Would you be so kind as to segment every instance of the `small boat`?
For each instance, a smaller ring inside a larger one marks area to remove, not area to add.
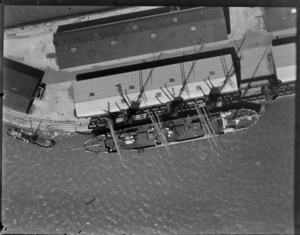
[[[34,133],[30,131],[25,130],[17,127],[11,126],[8,129],[7,134],[12,137],[22,141],[27,142],[32,144],[37,145],[41,147],[47,148],[51,147],[55,145],[55,141],[53,140],[38,134],[36,132]]]

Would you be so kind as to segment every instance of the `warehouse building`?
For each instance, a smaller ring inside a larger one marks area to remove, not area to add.
[[[273,56],[274,64],[276,69],[276,73],[277,79],[281,80],[282,82],[286,82],[295,81],[296,79],[296,71],[297,67],[296,62],[296,37],[288,37],[290,38],[286,38],[275,40],[273,40],[272,54]]]
[[[144,55],[151,55],[157,52],[166,52],[181,48],[193,47],[195,45],[206,44],[228,40],[226,23],[223,8],[215,8],[196,8],[188,9],[151,16],[104,24],[82,27],[70,27],[62,26],[54,36],[54,44],[56,48],[57,62],[60,69],[63,69],[109,61],[119,61],[125,58],[132,58]]]
[[[45,72],[21,63],[5,58],[3,60],[3,74],[4,106],[11,109],[28,114],[31,107],[36,96],[41,95],[41,83]]]
[[[236,75],[236,66],[230,48],[220,50],[212,56],[204,58],[202,53],[197,54],[193,59],[188,56],[184,56],[174,64],[162,63],[159,66],[150,68],[145,65],[145,69],[132,71],[124,73],[118,73],[107,76],[77,81],[72,83],[74,95],[76,114],[77,117],[87,117],[105,114],[109,110],[112,112],[120,111],[120,109],[127,109],[128,107],[123,97],[130,101],[137,101],[141,102],[140,107],[144,107],[156,105],[170,101],[170,97],[176,97],[180,96],[185,99],[197,98],[204,95],[208,95],[213,87],[220,89],[220,93],[232,92],[238,90],[238,79]]]

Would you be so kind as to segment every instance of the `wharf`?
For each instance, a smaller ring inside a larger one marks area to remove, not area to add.
[[[53,34],[57,29],[58,25],[74,22],[79,22],[80,18],[54,21],[50,23],[45,23],[33,26],[5,30],[4,41],[4,55],[9,58],[13,59],[26,64],[46,70],[43,83],[44,82],[48,85],[43,100],[35,100],[32,113],[28,115],[4,108],[3,113],[3,122],[26,128],[35,128],[42,119],[41,129],[48,128],[49,135],[55,136],[59,136],[61,131],[65,133],[88,132],[89,118],[83,118],[79,119],[74,116],[74,98],[72,94],[72,84],[76,79],[76,75],[80,73],[86,73],[128,65],[146,61],[153,61],[153,53],[144,58],[131,58],[121,61],[113,61],[90,65],[64,71],[59,70],[55,58],[55,49],[53,43]],[[261,87],[269,85],[275,73],[274,68],[270,62],[268,55],[271,53],[270,44],[273,38],[271,34],[265,32],[261,23],[256,23],[256,17],[262,12],[250,10],[245,8],[230,8],[231,20],[231,27],[232,31],[228,41],[217,42],[210,45],[205,45],[203,52],[218,49],[234,47],[240,59],[241,69],[240,87],[239,92],[222,94],[219,98],[218,102],[224,104],[243,102],[270,102],[270,99],[265,92],[263,93]],[[291,95],[295,94],[295,80],[293,81],[283,81],[278,88],[278,100]],[[187,56],[195,53],[195,47],[180,50],[175,50],[170,53],[162,53],[162,58],[165,59],[178,56],[182,56],[183,50]],[[100,14],[82,18],[80,19],[84,21],[91,19],[105,17]],[[196,100],[199,104],[206,99],[202,97]],[[165,104],[160,107],[151,107],[155,109],[164,108]],[[110,12],[105,15],[121,14]],[[254,28],[256,32],[247,31]]]

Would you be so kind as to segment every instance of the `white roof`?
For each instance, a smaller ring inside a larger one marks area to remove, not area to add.
[[[296,79],[296,43],[288,43],[290,44],[280,45],[272,47],[273,58],[274,58],[276,70],[277,78],[281,80],[282,82],[295,81]]]
[[[288,44],[280,45],[272,47],[272,51],[275,62],[276,67],[283,67],[287,66],[296,65],[296,43],[290,43]]]
[[[130,100],[136,100],[140,92],[140,86],[145,83],[150,73],[151,69],[131,72],[76,82],[73,83],[76,113],[78,117],[84,117],[98,115],[106,113],[105,110],[108,110],[108,101],[111,112],[119,111],[116,102],[121,109],[126,109],[127,105],[123,102],[116,85],[121,83],[123,92],[126,91]],[[181,95],[184,99],[199,97],[203,95],[198,86],[200,85],[204,92],[208,94],[210,89],[203,79],[209,78],[215,87],[222,86],[225,79],[225,75],[221,61],[221,57],[210,58],[197,60],[192,71],[191,69],[193,61],[183,63],[185,78],[191,72],[188,79],[187,88],[189,95],[184,91]],[[165,88],[165,83],[174,97],[178,95],[182,86],[182,76],[180,63],[176,64],[159,67],[153,69],[152,75],[145,86],[144,95],[145,99],[141,99],[141,107],[156,105],[170,101],[160,88],[162,87],[169,96],[168,92]],[[227,83],[222,92],[227,92],[237,90],[236,74],[231,77],[233,84]],[[228,69],[232,68],[232,60],[231,55],[225,55],[224,57]],[[140,82],[142,77],[143,82]]]

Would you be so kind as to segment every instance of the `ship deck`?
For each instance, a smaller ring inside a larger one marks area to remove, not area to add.
[[[258,117],[256,111],[245,109],[238,110],[233,110],[224,114],[220,112],[221,113],[214,114],[210,122],[204,122],[200,120],[199,116],[195,116],[171,120],[163,122],[161,124],[167,143],[175,143],[209,137],[215,135],[223,134],[227,132],[232,132],[246,128],[256,123]],[[152,124],[147,124],[136,127],[127,128],[116,132],[119,141],[120,149],[124,150],[141,149],[165,145],[164,141],[155,129]],[[110,140],[108,142],[111,149],[115,151],[114,141]],[[129,141],[134,139],[133,144]],[[126,138],[130,143],[126,142]]]

